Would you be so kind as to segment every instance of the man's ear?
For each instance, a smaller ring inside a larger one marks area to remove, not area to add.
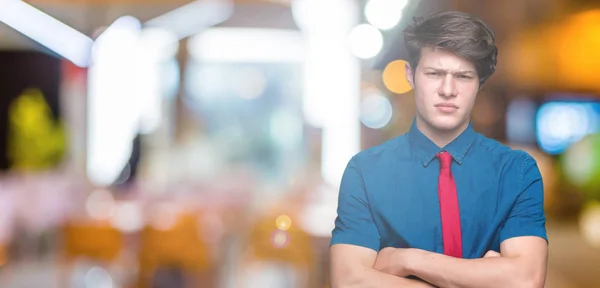
[[[405,66],[405,71],[406,79],[410,85],[413,90],[414,90],[414,77],[413,70],[408,62],[407,62]]]

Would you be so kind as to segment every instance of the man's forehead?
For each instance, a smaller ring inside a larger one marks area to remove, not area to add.
[[[442,67],[428,66],[425,65],[424,67],[425,69],[429,69],[437,71],[447,72],[454,73],[476,73],[476,71],[474,69],[464,68],[450,69]]]
[[[470,61],[451,52],[440,49],[423,49],[421,56],[421,64],[425,67],[442,70],[461,71],[471,71],[475,72],[475,65]]]

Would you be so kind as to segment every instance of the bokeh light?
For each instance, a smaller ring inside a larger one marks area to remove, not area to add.
[[[389,63],[385,68],[382,75],[382,79],[385,86],[390,91],[398,94],[402,94],[407,92],[411,90],[412,88],[406,77],[406,69],[407,61],[401,60],[396,60]]]
[[[271,243],[274,247],[278,249],[282,249],[286,248],[289,244],[291,239],[290,240],[290,235],[288,231],[284,231],[280,230],[276,229],[278,230],[273,231],[271,235]]]
[[[331,232],[334,228],[335,219],[337,215],[336,211],[336,207],[337,203],[334,203],[334,205],[330,205],[327,203],[315,203],[307,206],[304,210],[301,216],[301,224],[304,231],[311,235],[318,237],[330,237]]]
[[[361,113],[360,120],[366,127],[374,129],[378,129],[382,128],[388,124],[391,120],[393,115],[393,109],[390,101],[384,96],[380,93],[375,91],[371,92],[365,96],[361,103]]]
[[[542,105],[539,109],[537,115],[537,137],[538,143],[543,150],[550,154],[558,154],[563,152],[569,146],[585,136],[598,130],[598,122],[599,118],[600,104],[596,103],[574,102],[549,102]]]
[[[99,220],[108,220],[112,215],[115,209],[115,202],[113,197],[110,191],[103,189],[98,189],[91,193],[88,197],[85,204],[86,210],[88,214],[92,219]]]
[[[600,202],[596,201],[592,201],[586,205],[582,211],[579,223],[580,227],[581,234],[588,244],[595,248],[600,248]]]
[[[180,206],[175,203],[164,202],[157,205],[155,211],[151,215],[151,226],[158,230],[165,231],[172,229],[176,225],[179,218],[181,214],[181,210]]]
[[[386,30],[390,29],[394,27],[400,22],[402,15],[402,10],[409,0],[370,0],[365,7],[365,16],[369,23],[375,27],[379,29]]]
[[[116,228],[126,233],[131,233],[136,232],[141,230],[144,224],[141,205],[137,202],[133,201],[123,201],[115,205],[115,210],[111,218],[111,224]]]
[[[533,100],[525,98],[521,99],[517,99],[510,102],[507,108],[506,123],[506,133],[509,141],[517,143],[535,143],[535,122],[537,106]]]
[[[350,33],[348,37],[348,42],[350,50],[356,57],[363,59],[369,59],[375,57],[381,50],[383,46],[383,37],[380,31],[376,28],[368,24],[361,24],[354,27]]]
[[[318,30],[327,30],[327,31],[344,29],[348,26],[357,21],[356,16],[358,7],[352,1],[342,0],[330,0],[326,1],[318,0],[294,0],[289,2],[294,21],[300,29],[309,33]]]
[[[597,193],[597,189],[600,185],[600,134],[593,134],[586,137],[577,142],[567,149],[562,158],[563,169],[567,180],[586,193]],[[590,195],[590,197],[598,197],[599,195]]]
[[[276,220],[276,227],[280,230],[285,231],[289,230],[292,224],[292,221],[290,217],[286,215],[280,215]]]
[[[113,280],[111,276],[108,271],[103,268],[99,267],[93,267],[86,273],[84,279],[85,283],[85,287],[94,288],[114,288]]]

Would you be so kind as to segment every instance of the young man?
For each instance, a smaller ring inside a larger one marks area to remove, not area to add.
[[[419,19],[404,32],[409,59],[406,69],[407,79],[414,89],[416,108],[415,120],[408,133],[357,154],[350,160],[343,177],[340,190],[338,212],[331,240],[331,275],[333,288],[366,287],[543,287],[545,282],[547,251],[542,179],[536,163],[526,152],[512,150],[473,131],[470,121],[470,115],[478,92],[483,84],[495,71],[497,51],[494,33],[478,18],[459,12],[444,12],[436,14],[425,20]]]

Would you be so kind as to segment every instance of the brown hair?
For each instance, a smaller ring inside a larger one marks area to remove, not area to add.
[[[475,17],[465,13],[452,11],[433,14],[427,19],[414,17],[415,24],[404,29],[404,37],[409,59],[408,61],[414,71],[419,63],[422,47],[438,48],[450,51],[474,63],[476,67],[479,78],[480,85],[484,84],[487,79],[495,72],[496,66],[496,60],[498,51],[495,42],[495,34],[483,21]]]

